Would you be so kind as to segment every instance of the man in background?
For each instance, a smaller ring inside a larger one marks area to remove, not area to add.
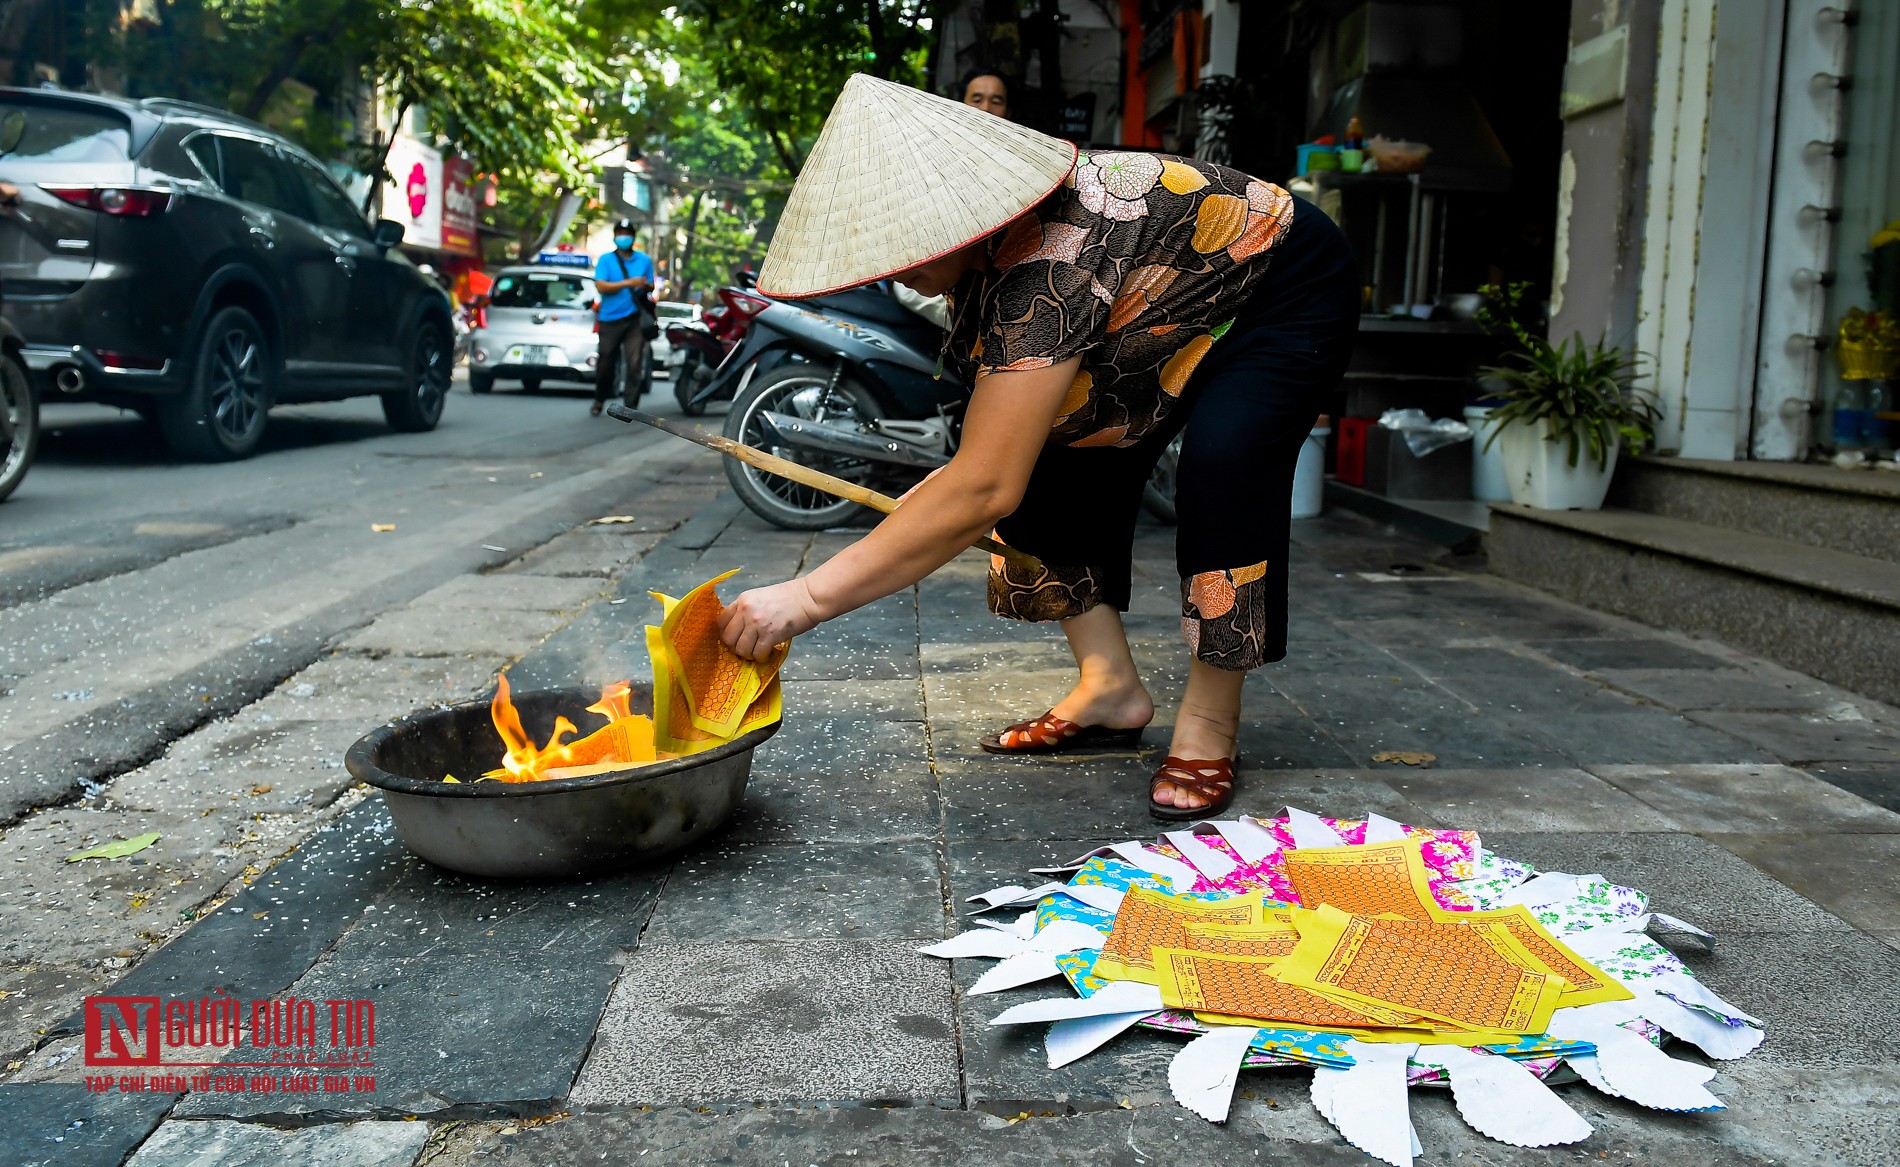
[[[595,391],[590,414],[599,417],[613,388],[616,370],[624,367],[626,380],[623,395],[628,405],[636,404],[642,387],[640,372],[649,330],[657,330],[657,320],[651,302],[656,270],[650,257],[635,248],[635,228],[632,219],[622,219],[614,225],[614,250],[600,258],[594,272],[597,295],[598,350]]]

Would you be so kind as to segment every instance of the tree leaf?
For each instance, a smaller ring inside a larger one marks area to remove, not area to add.
[[[157,832],[151,832],[127,839],[117,840],[75,853],[66,857],[66,862],[75,862],[86,859],[101,858],[113,859],[126,857],[150,847],[162,836]]]

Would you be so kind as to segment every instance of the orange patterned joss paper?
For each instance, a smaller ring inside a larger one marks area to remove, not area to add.
[[[1284,852],[1285,872],[1302,905],[1308,909],[1328,904],[1346,913],[1367,915],[1396,914],[1410,920],[1432,920],[1440,909],[1429,885],[1425,863],[1417,840],[1407,839],[1369,845],[1295,849]]]
[[[1154,948],[1182,946],[1184,924],[1195,923],[1258,927],[1264,923],[1265,904],[1257,892],[1214,901],[1171,896],[1136,886],[1128,891],[1118,910],[1111,931],[1094,966],[1095,976],[1155,984]]]
[[[1504,928],[1535,961],[1536,970],[1561,976],[1567,983],[1559,1001],[1559,1007],[1574,1007],[1609,1001],[1632,999],[1634,995],[1619,982],[1580,957],[1542,927],[1531,910],[1522,904],[1503,909],[1480,912],[1445,912],[1440,916],[1443,921],[1471,926],[1494,925]]]
[[[1346,913],[1328,906],[1300,914],[1301,943],[1275,967],[1279,977],[1349,1005],[1407,1011],[1454,1026],[1521,1034],[1543,1033],[1566,983],[1562,977],[1533,970],[1537,961],[1497,921],[1475,925],[1380,919]]]
[[[1273,970],[1281,958],[1220,955],[1178,948],[1156,948],[1154,973],[1164,1005],[1228,1019],[1278,1022],[1330,1031],[1399,1025],[1417,1021],[1417,1017],[1397,1010],[1349,1005],[1279,979]]]
[[[1299,939],[1299,933],[1293,928],[1269,922],[1261,926],[1232,926],[1198,923],[1185,924],[1179,946],[1188,950],[1218,955],[1275,958],[1290,954]]]
[[[662,604],[661,638],[668,652],[667,666],[684,695],[693,727],[720,738],[736,737],[753,707],[773,681],[786,653],[783,645],[765,663],[746,660],[729,651],[721,641],[717,621],[724,607],[713,588],[738,573],[734,570],[698,586],[676,601],[660,593],[652,593]]]

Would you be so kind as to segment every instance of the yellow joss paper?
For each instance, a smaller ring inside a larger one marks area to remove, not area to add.
[[[1228,1024],[1269,1022],[1324,1031],[1416,1023],[1416,1015],[1372,1005],[1346,1004],[1300,986],[1289,984],[1275,975],[1275,967],[1283,958],[1220,955],[1178,948],[1159,948],[1154,951],[1154,973],[1164,1005],[1201,1014],[1222,1016]]]
[[[1518,1034],[1543,1033],[1566,985],[1563,977],[1532,970],[1536,960],[1496,921],[1462,924],[1376,919],[1327,906],[1297,915],[1302,938],[1291,954],[1280,960],[1275,973],[1284,980],[1352,1006],[1408,1012],[1458,1028]]]
[[[1633,994],[1619,982],[1579,956],[1541,926],[1531,910],[1523,905],[1514,905],[1510,908],[1479,912],[1442,912],[1440,918],[1448,922],[1502,927],[1520,945],[1534,970],[1563,977],[1566,984],[1558,1005],[1565,1008],[1633,998]]]
[[[1289,954],[1298,941],[1299,933],[1290,926],[1273,923],[1257,926],[1235,926],[1190,922],[1183,925],[1180,947],[1193,951],[1221,955],[1276,958]]]
[[[718,619],[724,608],[713,588],[737,573],[733,570],[700,585],[677,600],[652,592],[664,609],[660,630],[674,680],[683,691],[693,726],[723,739],[736,736],[747,715],[774,678],[786,652],[782,646],[765,663],[744,659],[729,651],[719,637]]]
[[[1378,844],[1289,850],[1284,853],[1285,872],[1302,905],[1310,909],[1326,904],[1349,914],[1373,916],[1392,913],[1411,920],[1430,920],[1441,910],[1430,888],[1427,871],[1417,840],[1405,839]]]
[[[1257,893],[1211,901],[1172,896],[1135,886],[1124,896],[1109,934],[1092,970],[1096,976],[1155,984],[1154,948],[1182,946],[1184,925],[1191,923],[1258,927],[1264,922],[1264,903]]]

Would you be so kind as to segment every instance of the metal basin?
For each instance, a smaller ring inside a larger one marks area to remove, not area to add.
[[[413,853],[434,864],[471,875],[500,878],[546,878],[607,871],[658,859],[692,846],[721,826],[741,803],[755,747],[778,731],[776,723],[699,754],[623,771],[532,783],[473,782],[498,764],[503,748],[485,701],[418,713],[370,732],[349,748],[345,763],[352,776],[380,789],[400,835]],[[601,721],[584,709],[598,700],[598,691],[567,689],[513,695],[524,727],[538,742],[547,740],[557,716],[564,715],[588,733]],[[651,714],[651,687],[635,682],[628,701],[634,714]],[[451,772],[462,780],[458,785],[440,781]]]

